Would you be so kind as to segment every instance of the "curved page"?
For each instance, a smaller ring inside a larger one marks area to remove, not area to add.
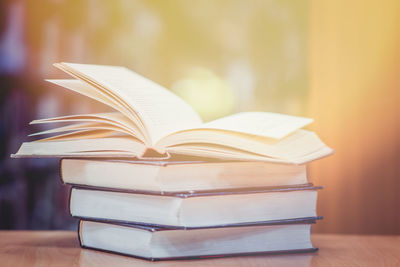
[[[61,69],[74,75],[80,79],[89,81],[96,85],[99,90],[103,90],[119,99],[128,105],[132,111],[138,114],[146,129],[151,142],[154,143],[163,137],[174,132],[188,128],[192,128],[200,126],[201,120],[197,113],[185,102],[180,98],[168,90],[161,86],[123,67],[105,66],[82,64],[62,63],[57,65]]]

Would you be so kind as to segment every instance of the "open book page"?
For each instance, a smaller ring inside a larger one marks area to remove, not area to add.
[[[179,154],[196,156],[205,157],[214,157],[223,160],[233,160],[254,161],[258,161],[275,163],[290,164],[304,164],[309,162],[329,155],[333,153],[333,150],[328,147],[325,147],[309,154],[304,155],[300,157],[292,158],[281,158],[269,157],[263,156],[245,151],[239,150],[229,147],[224,147],[212,144],[208,144],[207,147],[201,146],[197,144],[186,144],[182,145],[168,148],[168,153],[173,154]]]
[[[125,103],[131,108],[132,113],[137,113],[142,121],[153,144],[163,137],[171,133],[188,128],[193,128],[201,125],[201,120],[197,113],[185,102],[177,96],[163,87],[125,68],[119,67],[66,63],[62,63],[61,68],[68,71],[76,76],[76,77],[85,81],[89,81],[98,88],[100,88],[118,98]]]
[[[93,99],[110,107],[120,112],[120,117],[125,116],[125,123],[130,125],[134,124],[137,129],[142,133],[141,136],[146,131],[139,118],[134,114],[132,115],[128,108],[116,98],[115,98],[103,91],[99,90],[95,87],[87,83],[80,80],[74,79],[49,79],[45,81],[47,81],[80,94]]]
[[[186,150],[189,146],[193,152],[192,155],[196,153],[196,149],[202,152],[207,151],[209,156],[213,157],[214,152],[225,153],[226,150],[232,151],[243,156],[249,153],[260,156],[274,158],[293,163],[295,158],[300,158],[306,155],[325,148],[326,146],[314,133],[304,130],[298,130],[283,139],[275,139],[252,135],[248,135],[232,132],[227,132],[216,130],[200,130],[191,132],[182,132],[172,136],[167,141],[169,142],[164,151],[171,152],[180,154],[179,150]]]
[[[84,114],[64,116],[37,120],[32,121],[30,124],[57,123],[73,123],[77,122],[92,123],[91,125],[99,128],[107,129],[111,129],[114,127],[115,131],[124,132],[142,140],[144,143],[144,138],[140,129],[138,129],[137,125],[121,114],[116,112],[110,113]],[[71,125],[68,127],[63,127],[55,129],[54,128],[54,132],[61,132],[65,129],[64,131],[77,130],[81,130],[86,127],[80,127],[77,125]],[[34,134],[32,135],[38,135],[50,133],[48,130],[47,131]]]
[[[39,132],[32,134],[28,135],[31,136],[37,136],[41,135],[58,134],[68,132],[75,133],[73,132],[86,131],[91,131],[104,130],[111,131],[115,133],[119,133],[134,136],[136,136],[129,131],[129,130],[116,126],[108,124],[94,123],[75,123],[77,124],[73,124],[52,129]]]
[[[239,141],[237,147],[226,146],[217,142],[205,143],[190,143],[177,145],[169,147],[166,149],[169,154],[180,154],[210,157],[214,157],[222,159],[250,160],[283,163],[302,164],[327,156],[333,153],[332,149],[328,147],[317,137],[315,133],[304,130],[299,130],[286,138],[279,140],[275,140],[275,143],[263,143],[261,139],[258,143],[254,140],[243,145],[244,150],[239,148],[244,144]]]
[[[89,130],[80,130],[72,132],[68,132],[44,138],[35,141],[33,142],[42,143],[51,141],[59,141],[80,140],[91,139],[102,138],[115,137],[120,136],[122,135],[112,130],[102,129],[93,130],[95,129],[91,129]],[[138,139],[132,138],[132,140],[136,140]],[[77,151],[81,151],[83,150],[79,150]]]
[[[74,79],[47,79],[46,81],[57,85],[88,97],[93,99],[110,107],[120,112],[125,115],[128,115],[128,110],[123,107],[119,102],[112,98],[108,95],[92,86],[80,80]]]
[[[45,141],[27,142],[23,143],[17,153],[11,156],[15,158],[20,157],[138,157],[142,156],[146,148],[143,144],[136,141],[131,138],[117,137],[110,137],[106,138],[99,138],[79,139],[61,140]]]
[[[250,143],[255,141],[272,144],[286,136],[294,132],[304,126],[312,122],[312,119],[273,113],[263,112],[244,112],[232,115],[203,124],[199,127],[185,130],[170,134],[162,139],[156,144],[156,148],[160,150],[169,146],[187,143],[210,143],[223,144],[232,147],[236,147],[242,142],[241,149],[246,146],[245,143]]]
[[[92,128],[95,124],[89,122],[87,123],[78,123],[64,126],[43,131],[39,132],[36,132],[32,134],[29,134],[30,137],[35,136],[45,135],[58,133],[75,131],[84,130]]]
[[[236,160],[255,161],[259,161],[277,163],[293,163],[283,159],[268,157],[263,156],[245,151],[236,149],[231,147],[222,146],[214,144],[207,144],[207,147],[203,144],[182,144],[184,145],[173,146],[167,148],[168,153],[173,154],[178,154],[194,156],[202,157],[217,158],[221,160],[229,160],[227,161]]]
[[[314,119],[267,112],[241,112],[203,124],[199,129],[216,129],[230,131],[252,135],[260,136],[277,139],[280,139],[313,122]]]

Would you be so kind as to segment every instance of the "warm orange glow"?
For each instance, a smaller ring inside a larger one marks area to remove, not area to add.
[[[327,219],[317,226],[317,230],[323,232],[370,233],[400,233],[398,205],[400,200],[398,192],[399,185],[400,97],[399,82],[400,56],[398,49],[400,42],[399,34],[400,20],[398,13],[400,9],[400,2],[395,0],[382,2],[372,1],[312,1],[310,48],[311,83],[310,102],[310,115],[316,119],[313,127],[327,143],[336,149],[335,156],[313,164],[311,170],[312,177],[327,188],[319,195],[319,210]]]
[[[71,114],[108,111],[105,107],[44,82],[44,78],[65,78],[52,64],[61,61],[125,66],[171,89],[185,99],[207,120],[240,111],[271,111],[316,118],[312,128],[328,145],[336,150],[334,156],[312,163],[310,176],[316,184],[324,186],[318,202],[318,213],[326,217],[314,228],[319,232],[400,234],[400,107],[400,1],[324,0],[296,1],[286,0],[252,1],[241,0],[201,1],[176,0],[166,1],[94,1],[90,0],[50,1],[17,0],[13,1],[0,1],[0,107],[1,119],[0,123],[1,151],[0,179],[7,185],[0,189],[0,202],[3,193],[10,214],[22,208],[26,208],[8,222],[0,221],[0,227],[13,227],[18,220],[20,228],[37,227],[26,221],[27,214],[34,214],[32,203],[49,203],[54,200],[34,201],[22,204],[19,196],[31,194],[33,199],[45,196],[38,185],[58,178],[56,165],[46,165],[49,169],[40,172],[43,162],[37,161],[19,165],[15,162],[9,163],[9,156],[28,134],[42,129],[25,126],[34,119]],[[36,209],[52,218],[51,211]],[[48,184],[47,190],[53,192],[55,184]],[[61,199],[59,204],[65,206],[67,200]],[[43,180],[33,180],[37,176]]]

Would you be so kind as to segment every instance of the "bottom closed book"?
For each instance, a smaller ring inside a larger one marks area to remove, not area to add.
[[[193,229],[175,229],[155,228],[150,226],[123,224],[114,224],[81,220],[79,227],[79,239],[82,247],[132,256],[149,260],[196,259],[248,255],[313,252],[318,250],[312,246],[310,238],[310,229],[315,220],[307,221],[296,221],[288,223],[243,226]]]

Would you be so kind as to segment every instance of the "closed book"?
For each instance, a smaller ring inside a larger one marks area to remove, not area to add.
[[[210,162],[204,161],[144,161],[112,160],[62,159],[61,164],[61,176],[64,183],[76,185],[139,191],[171,192],[194,191],[201,191],[239,189],[273,186],[292,186],[307,183],[306,169],[305,165],[282,164],[259,162],[217,161]]]
[[[157,228],[145,225],[113,224],[81,220],[79,228],[79,239],[82,247],[117,253],[150,260],[197,259],[203,259],[219,257],[253,255],[287,253],[312,252],[318,250],[312,246],[310,238],[311,223],[315,223],[315,218],[310,220],[284,221],[277,223],[246,226],[240,226],[216,228],[205,228],[186,230]]]
[[[261,188],[250,191],[237,191],[170,194],[166,195],[150,193],[146,194],[138,193],[99,190],[84,188],[72,188],[70,198],[70,211],[72,216],[80,218],[117,222],[150,224],[164,227],[177,228],[215,227],[236,224],[259,223],[269,221],[299,218],[316,217],[316,210],[317,190],[321,187],[304,186],[296,188]]]

